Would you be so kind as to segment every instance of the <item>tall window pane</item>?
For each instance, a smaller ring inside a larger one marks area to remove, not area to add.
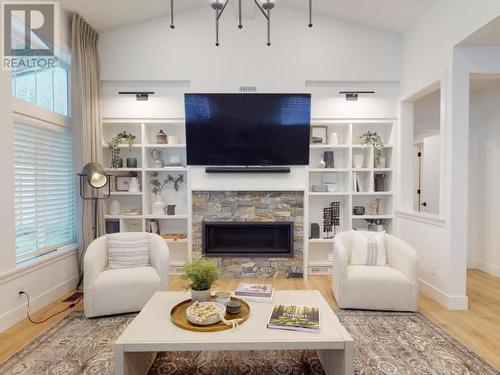
[[[19,256],[55,248],[75,240],[74,184],[72,154],[72,142],[70,128],[53,128],[17,123],[14,126],[14,159],[15,183],[16,256]]]

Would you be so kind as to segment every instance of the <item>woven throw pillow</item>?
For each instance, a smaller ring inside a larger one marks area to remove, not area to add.
[[[107,234],[108,269],[117,269],[143,267],[149,265],[149,239],[147,233],[134,233],[123,233]]]
[[[352,231],[351,244],[351,258],[350,265],[362,265],[379,266],[386,265],[385,232],[368,232]]]

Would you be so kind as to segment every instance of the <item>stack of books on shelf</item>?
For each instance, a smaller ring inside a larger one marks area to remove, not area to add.
[[[273,289],[272,285],[268,284],[240,283],[237,288],[235,292],[235,297],[240,297],[248,301],[257,302],[271,302],[273,298]]]
[[[275,305],[268,323],[266,327],[273,329],[277,329],[297,331],[308,332],[320,332],[320,327],[319,308],[317,307],[292,305],[285,305],[281,304],[279,305]]]

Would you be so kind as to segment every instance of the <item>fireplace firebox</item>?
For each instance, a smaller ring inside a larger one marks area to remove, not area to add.
[[[203,222],[202,227],[202,247],[204,256],[209,257],[293,257],[293,222]]]

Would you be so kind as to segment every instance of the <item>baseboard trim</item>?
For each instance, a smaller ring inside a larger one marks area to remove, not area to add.
[[[66,280],[43,293],[36,296],[30,296],[31,310],[34,312],[46,306],[70,291],[75,289],[80,275],[76,275],[69,279]],[[0,316],[0,332],[5,330],[16,324],[26,318],[26,302],[20,305]]]
[[[465,295],[462,296],[458,295],[459,296],[450,295],[433,285],[422,279],[419,279],[419,283],[420,291],[435,300],[439,303],[445,307],[450,310],[468,310],[468,297]]]
[[[484,272],[488,274],[496,277],[500,277],[500,266],[493,264],[480,261],[476,261],[475,263],[475,267],[474,268],[480,271]]]

